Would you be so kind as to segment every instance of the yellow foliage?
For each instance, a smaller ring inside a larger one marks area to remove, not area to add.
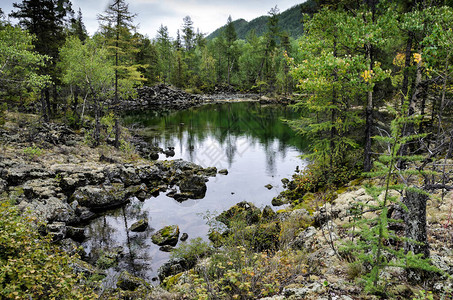
[[[393,63],[394,65],[399,67],[403,67],[405,63],[405,54],[403,53],[398,53],[395,57],[393,61]]]

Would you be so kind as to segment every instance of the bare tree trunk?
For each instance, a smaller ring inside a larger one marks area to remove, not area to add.
[[[425,258],[429,257],[429,246],[427,238],[426,223],[426,204],[429,197],[425,194],[415,191],[407,190],[406,195],[403,199],[403,204],[408,208],[404,215],[405,231],[405,235],[408,240],[405,243],[404,248],[406,253],[410,251],[416,254],[422,254]]]
[[[120,134],[121,134],[120,130],[118,117],[116,117],[115,120],[115,140],[114,147],[118,149],[120,145]]]
[[[372,137],[373,115],[373,90],[368,91],[367,98],[367,104],[365,114],[366,114],[365,135],[364,160],[364,172],[368,172],[372,169],[371,156]],[[368,70],[371,75],[372,67],[372,45],[368,44],[366,49],[367,55],[367,59],[369,63]]]
[[[100,115],[99,108],[97,104],[95,104],[95,126],[93,134],[94,144],[95,147],[99,146],[100,142],[100,119],[99,121]]]
[[[45,123],[49,122],[49,117],[47,111],[45,96],[45,89],[41,91],[41,108],[42,116]]]

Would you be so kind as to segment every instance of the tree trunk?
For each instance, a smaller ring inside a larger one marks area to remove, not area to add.
[[[47,111],[45,96],[45,90],[42,90],[41,93],[41,104],[42,116],[45,123],[49,122],[49,117]]]
[[[48,123],[49,119],[52,115],[51,106],[50,97],[50,93],[49,88],[45,88],[44,92],[45,98],[45,104],[47,111],[47,121]]]
[[[429,246],[427,238],[426,225],[426,204],[429,197],[426,195],[415,191],[407,190],[406,195],[403,199],[403,204],[408,208],[404,215],[405,231],[405,236],[409,240],[405,242],[404,249],[406,253],[411,251],[415,254],[422,254],[425,258],[429,257]]]
[[[100,142],[100,119],[99,121],[100,115],[99,108],[97,104],[95,104],[95,126],[93,134],[94,144],[95,147],[99,146]],[[97,101],[96,99],[95,101]]]
[[[368,172],[372,169],[371,155],[372,137],[373,115],[373,90],[368,91],[367,98],[367,104],[365,114],[366,114],[365,135],[364,160],[364,172]],[[366,49],[367,55],[367,59],[369,63],[368,69],[371,75],[372,67],[372,45],[368,44]]]
[[[114,145],[116,149],[118,149],[120,145],[120,130],[118,117],[116,115],[115,120],[115,141]]]

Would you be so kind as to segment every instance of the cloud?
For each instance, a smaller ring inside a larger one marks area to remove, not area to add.
[[[175,37],[177,30],[182,28],[183,22],[183,18],[187,15],[191,17],[195,29],[199,28],[201,32],[209,34],[218,28],[226,24],[228,16],[231,15],[234,20],[241,18],[245,19],[249,21],[257,17],[267,14],[269,10],[277,5],[281,12],[304,1],[286,0],[279,0],[277,4],[275,0],[212,0],[208,1],[198,0],[128,0],[130,13],[136,13],[135,24],[139,24],[138,32],[147,35],[151,38],[155,37],[158,29],[161,24],[168,27],[170,35]],[[96,15],[104,13],[110,0],[72,0],[74,12],[81,8],[84,22],[90,34],[92,34],[98,30],[99,24]],[[2,0],[9,3],[2,4],[3,12],[8,13],[11,11],[13,2],[18,2],[21,0],[12,0],[8,1]]]

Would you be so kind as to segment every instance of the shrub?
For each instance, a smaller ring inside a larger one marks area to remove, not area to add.
[[[90,299],[98,297],[92,291],[81,284],[81,277],[74,274],[70,266],[71,258],[66,254],[59,251],[55,245],[51,244],[51,238],[40,236],[32,220],[22,217],[17,209],[6,202],[2,202],[0,206],[0,298],[25,299]]]
[[[35,146],[25,148],[23,151],[24,153],[29,159],[34,160],[43,154],[43,150],[40,148],[34,145]]]
[[[190,240],[188,243],[182,243],[176,248],[171,252],[171,258],[181,258],[187,261],[188,265],[194,266],[198,260],[208,255],[212,252],[212,249],[207,242],[204,241],[199,237]]]

